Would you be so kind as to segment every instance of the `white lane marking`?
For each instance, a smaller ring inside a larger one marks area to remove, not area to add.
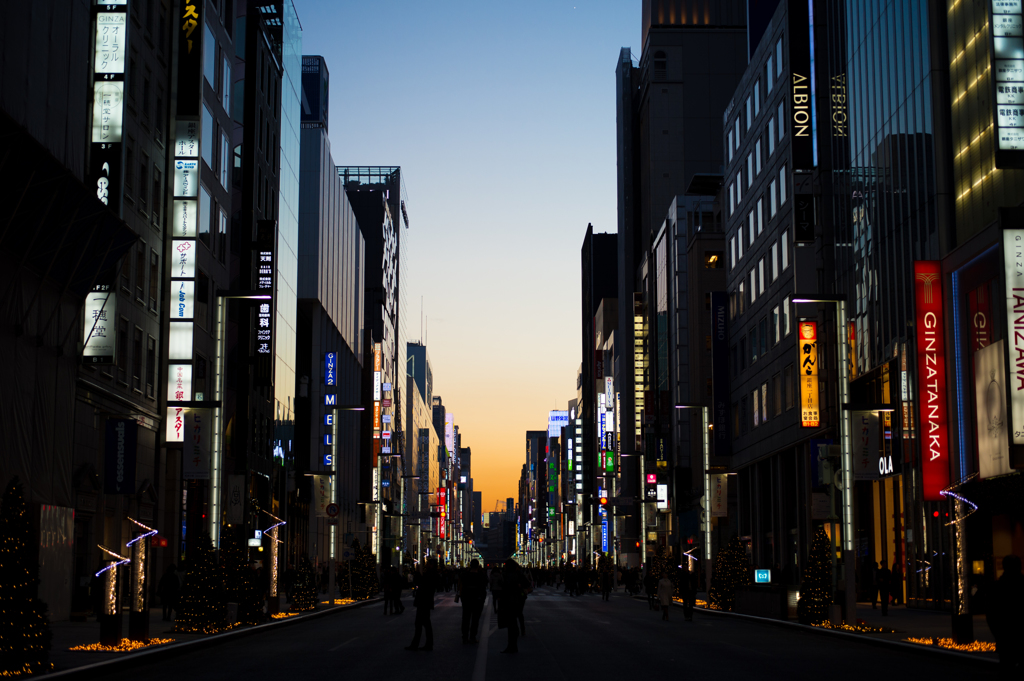
[[[472,681],[485,681],[488,643],[489,636],[492,632],[490,618],[487,621],[483,622],[481,628],[482,632],[478,644],[478,650],[473,672]],[[492,596],[488,594],[483,605],[483,611],[488,613],[488,606],[491,600]],[[494,615],[495,620],[497,615]]]
[[[349,640],[339,644],[336,646],[330,649],[329,652],[331,652],[335,651],[359,638],[360,637],[355,637],[351,639],[349,639]]]

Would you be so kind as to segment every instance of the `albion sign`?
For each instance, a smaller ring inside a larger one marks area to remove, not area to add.
[[[922,455],[924,500],[941,500],[940,491],[949,486],[949,443],[946,395],[946,373],[944,347],[944,312],[942,304],[942,283],[940,263],[936,261],[915,261],[914,266],[918,364],[918,383]]]

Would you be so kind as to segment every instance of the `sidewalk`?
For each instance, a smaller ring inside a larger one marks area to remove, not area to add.
[[[940,638],[948,639],[952,637],[951,617],[948,612],[907,608],[903,606],[889,608],[887,616],[883,617],[880,609],[873,610],[870,603],[857,603],[857,619],[869,626],[890,628],[896,631],[892,633],[872,632],[851,632],[821,627],[812,627],[798,623],[795,619],[781,620],[698,607],[702,612],[725,617],[737,617],[780,626],[791,627],[822,634],[856,638],[878,645],[895,646],[910,652],[930,653],[942,655],[953,655],[961,659],[967,658],[986,663],[994,663],[999,660],[995,652],[960,652],[932,645],[924,645],[907,642],[909,638],[925,639]],[[987,626],[984,616],[974,616],[974,635],[976,641],[994,643],[994,638]],[[706,593],[700,592],[697,597],[699,601],[706,601]],[[682,607],[681,601],[675,600],[675,606]]]
[[[221,641],[258,633],[267,628],[284,625],[381,601],[377,598],[338,605],[326,605],[327,601],[323,594],[316,610],[271,620],[258,626],[244,625],[213,635],[173,633],[173,622],[162,621],[162,609],[150,608],[150,628],[149,635],[151,639],[172,639],[173,643],[147,647],[135,652],[106,652],[70,651],[72,647],[99,643],[100,625],[93,616],[85,622],[58,621],[49,623],[53,636],[49,659],[54,665],[53,673],[78,671],[85,667],[116,661],[126,661],[142,656],[151,657],[154,652],[169,649],[180,649],[190,645],[215,645]],[[128,617],[126,612],[123,616],[123,636],[128,637]]]

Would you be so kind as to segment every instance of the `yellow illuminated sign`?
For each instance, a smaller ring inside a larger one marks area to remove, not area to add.
[[[799,322],[798,350],[800,361],[800,384],[801,422],[803,427],[820,427],[817,342],[816,322]]]

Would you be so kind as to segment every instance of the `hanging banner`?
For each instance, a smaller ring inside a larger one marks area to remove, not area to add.
[[[918,372],[917,380],[919,393],[918,406],[920,414],[923,492],[925,501],[941,501],[940,491],[950,484],[946,377],[944,339],[944,312],[942,304],[942,284],[940,263],[936,261],[914,261]]]
[[[83,340],[83,362],[89,364],[114,364],[116,360],[115,330],[111,320],[116,319],[116,295],[111,285],[98,285],[86,296],[85,305]]]
[[[802,427],[820,427],[817,340],[816,323],[807,321],[799,323],[798,349],[800,362],[799,372],[800,377],[801,423]]]
[[[212,424],[209,409],[190,409],[185,412],[184,423],[184,445],[182,459],[182,478],[188,480],[208,480],[210,476],[210,447]]]
[[[245,475],[235,475],[233,474],[228,476],[227,499],[227,523],[233,525],[243,524],[244,519],[245,481]]]
[[[132,419],[108,419],[106,423],[104,469],[104,492],[108,494],[133,494],[135,489],[138,431],[138,423]]]
[[[1024,444],[1024,363],[1018,363],[1018,357],[1024,357],[1024,229],[1005,229],[1003,233],[1003,248],[1006,302],[1007,336],[1009,340],[1007,347],[1007,365],[1012,371],[1009,388],[1011,420],[1009,426],[1013,444]]]
[[[711,517],[728,517],[728,474],[712,474],[710,478],[711,502],[710,507],[711,513]]]
[[[167,408],[167,412],[165,436],[165,441],[169,443],[184,442],[184,437],[185,415],[187,409],[180,406],[172,406]]]
[[[879,418],[877,413],[869,411],[855,411],[851,413],[852,425],[853,469],[855,480],[875,480],[879,478]]]
[[[320,518],[328,518],[327,507],[331,503],[332,495],[332,475],[313,475],[313,490],[315,517]]]
[[[1004,341],[1000,340],[976,352],[974,356],[975,366],[975,395],[977,426],[979,477],[982,479],[1011,473],[1009,454],[1009,438],[1005,399],[1006,393],[1005,386],[1006,374],[1003,350]]]

